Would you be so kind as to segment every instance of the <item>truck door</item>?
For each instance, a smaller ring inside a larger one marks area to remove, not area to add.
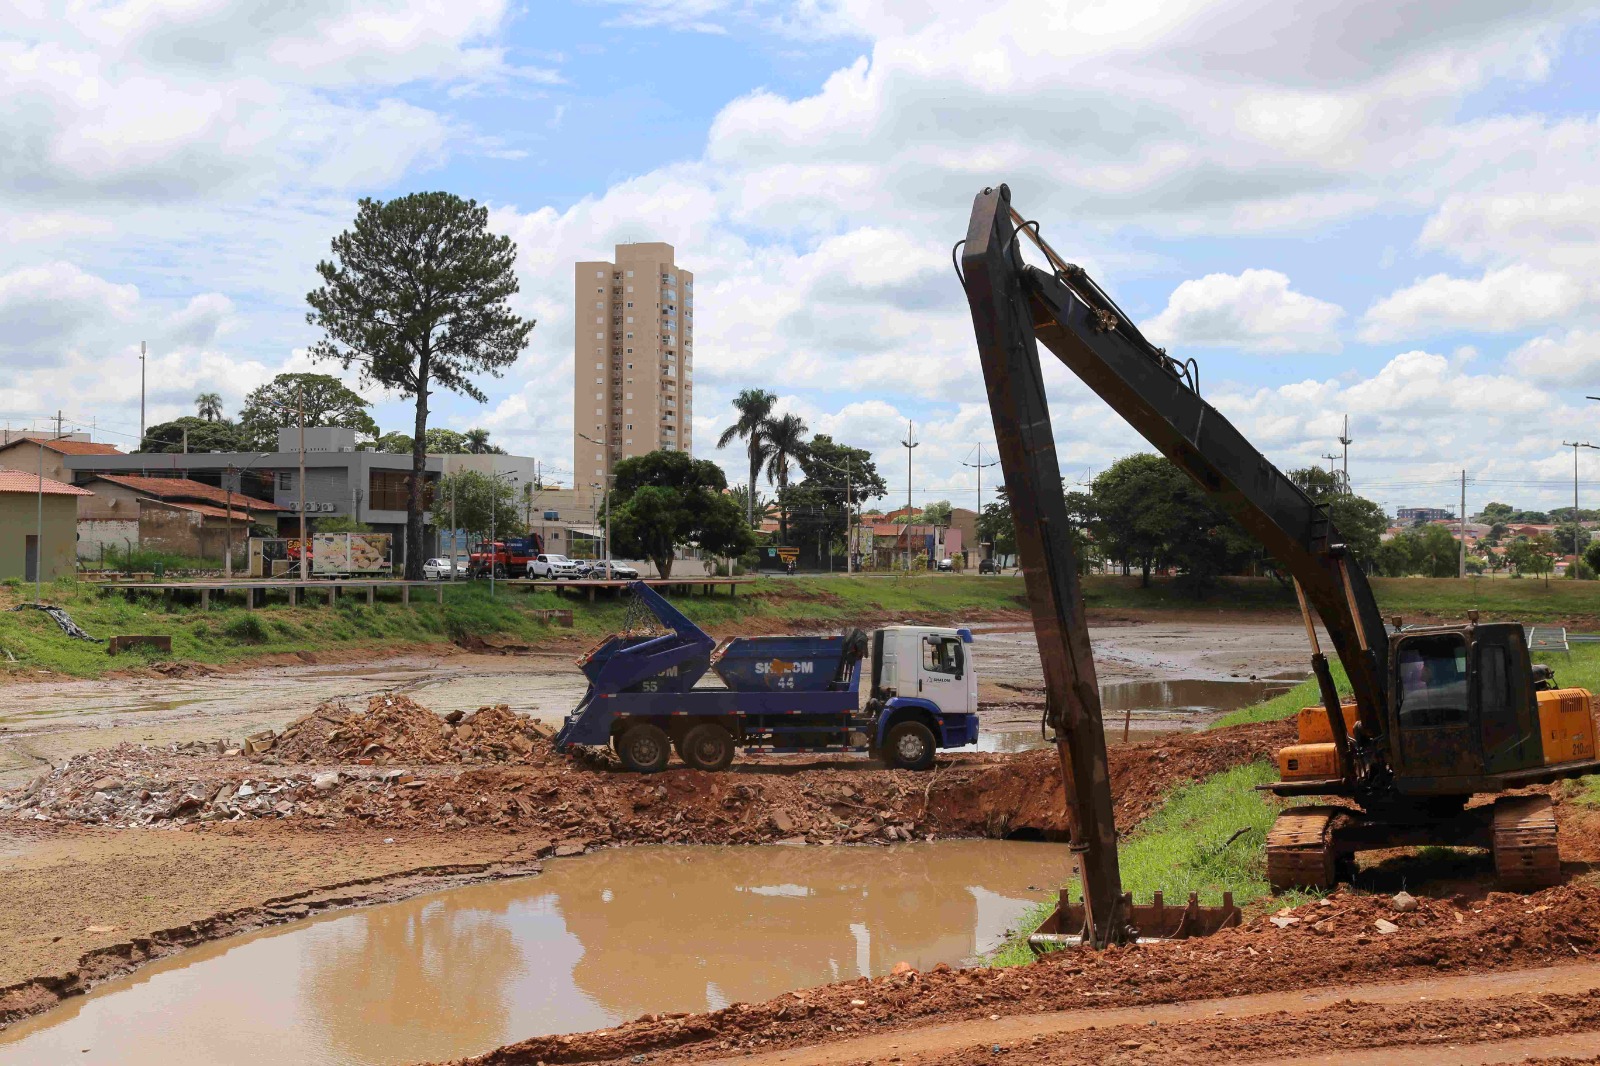
[[[942,711],[955,712],[968,710],[966,695],[964,648],[959,636],[931,634],[923,637],[923,651],[919,676],[919,695],[936,703]]]
[[[1470,699],[1467,644],[1462,634],[1446,633],[1415,636],[1398,642],[1394,659],[1396,716],[1403,762],[1402,777],[1421,778],[1474,775],[1483,772],[1479,740],[1473,719],[1476,701]]]

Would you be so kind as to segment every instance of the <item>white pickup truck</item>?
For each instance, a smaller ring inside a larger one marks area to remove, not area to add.
[[[539,554],[529,561],[526,574],[530,578],[554,579],[563,578],[576,580],[579,576],[579,569],[576,563],[563,555],[557,554]]]

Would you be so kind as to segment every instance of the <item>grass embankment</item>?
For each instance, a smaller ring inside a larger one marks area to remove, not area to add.
[[[1497,578],[1437,579],[1421,578],[1375,578],[1370,581],[1385,618],[1398,614],[1410,625],[1434,621],[1465,621],[1467,610],[1480,610],[1483,620],[1572,625],[1600,629],[1600,582],[1553,579],[1547,584],[1542,580]],[[1091,574],[1083,580],[1086,604],[1092,609],[1142,611],[1200,611],[1225,614],[1275,612],[1299,615],[1293,591],[1271,578],[1227,578],[1203,598],[1190,595],[1169,579],[1153,579],[1150,588],[1140,588],[1138,578]]]
[[[88,678],[161,658],[221,665],[278,654],[361,651],[472,640],[539,646],[575,638],[589,642],[624,626],[627,600],[603,595],[592,604],[582,597],[502,586],[492,600],[485,581],[446,585],[443,605],[435,604],[432,590],[415,590],[411,606],[401,605],[392,591],[369,608],[360,593],[344,596],[331,611],[314,592],[310,604],[291,608],[276,594],[269,606],[248,611],[238,595],[203,612],[195,602],[170,604],[150,595],[131,601],[88,583],[62,580],[45,587],[45,601],[65,608],[84,630],[99,637],[127,634],[171,635],[172,655],[133,653],[111,658],[103,646],[69,639],[42,612],[9,609],[33,598],[33,586],[14,581],[0,582],[0,679],[9,671],[39,668]],[[770,624],[775,631],[798,627],[828,628],[886,616],[959,618],[1020,609],[1021,581],[1013,577],[925,575],[901,578],[822,577],[814,579],[769,579],[741,588],[738,595],[695,596],[673,600],[687,616],[713,632]],[[534,612],[555,607],[574,610],[574,628],[554,627]]]

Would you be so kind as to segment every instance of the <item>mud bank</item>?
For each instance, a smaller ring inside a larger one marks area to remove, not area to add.
[[[1600,885],[1560,886],[1528,897],[1493,892],[1477,905],[1423,899],[1415,911],[1397,912],[1389,899],[1342,893],[1272,916],[1297,919],[1283,928],[1265,916],[1209,938],[1112,950],[1099,954],[1059,953],[1029,966],[1000,970],[938,968],[793,992],[758,1004],[735,1004],[721,1011],[683,1016],[649,1015],[610,1030],[525,1041],[460,1063],[481,1066],[625,1062],[643,1055],[651,1062],[772,1061],[876,1061],[896,1055],[878,1037],[890,1034],[926,1053],[915,1061],[961,1063],[993,1060],[996,1053],[1022,1052],[1021,1062],[1112,1062],[1123,1052],[1164,1047],[1147,1022],[1122,1042],[1106,1043],[1116,1024],[1087,1037],[1060,1038],[1060,1047],[1034,1047],[1031,1033],[1014,1045],[1012,1024],[1058,1012],[1202,1001],[1324,987],[1334,990],[1371,982],[1422,980],[1436,983],[1439,998],[1450,998],[1450,976],[1595,962],[1600,956]],[[1522,1034],[1600,1029],[1600,998],[1586,988],[1566,1014],[1551,1005],[1521,1013]],[[1406,1044],[1446,1017],[1407,1005],[1414,1022],[1385,1034],[1345,1039],[1348,1048]],[[1293,1056],[1307,1051],[1302,1032],[1279,1019],[1274,1048]],[[1459,1020],[1489,1025],[1512,1017],[1513,1004],[1489,1005],[1484,1011],[1460,1013]],[[779,1049],[804,1047],[817,1053],[764,1057]],[[1256,1024],[1250,1045],[1260,1054],[1262,1025]],[[1378,930],[1379,918],[1396,928],[1386,935]],[[1324,1016],[1338,1029],[1339,1008]],[[1600,985],[1591,965],[1586,984]],[[966,1022],[992,1035],[981,1038]]]

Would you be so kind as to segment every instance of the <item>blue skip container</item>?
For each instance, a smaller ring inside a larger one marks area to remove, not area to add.
[[[711,666],[718,677],[733,691],[826,691],[837,680],[845,649],[845,642],[842,636],[821,637],[767,636],[734,638],[713,655]]]

